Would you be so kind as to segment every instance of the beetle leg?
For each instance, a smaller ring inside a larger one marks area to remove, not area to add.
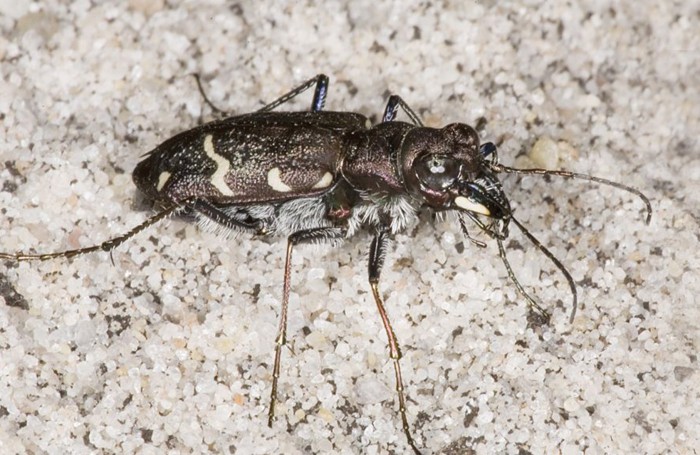
[[[337,227],[324,227],[299,231],[290,235],[287,240],[287,247],[284,270],[283,293],[282,304],[278,332],[276,342],[272,386],[268,416],[268,426],[272,427],[277,396],[278,381],[280,376],[281,354],[282,348],[286,343],[287,317],[291,280],[291,262],[293,247],[302,244],[314,244],[330,242],[344,238],[346,235],[346,229]]]
[[[318,112],[322,110],[325,103],[329,82],[328,76],[320,74],[305,82],[272,102],[257,110],[256,112],[269,112],[299,95],[307,90],[312,86],[316,86],[311,106],[311,112]]]
[[[401,99],[396,95],[391,95],[387,103],[382,119],[382,123],[386,122],[390,122],[395,120],[399,106],[398,100]]]
[[[213,204],[209,200],[198,198],[188,203],[187,206],[204,217],[228,229],[235,231],[244,231],[256,234],[264,234],[265,228],[264,223],[259,220],[249,222],[237,219],[228,214],[219,207]]]
[[[335,225],[339,225],[344,223],[349,219],[352,214],[352,210],[359,200],[359,196],[346,181],[341,180],[334,189],[325,195],[324,202],[327,207],[327,212],[326,217]]]
[[[476,246],[480,248],[484,248],[487,246],[485,242],[476,239],[469,234],[463,215],[459,212],[458,217],[459,221],[462,232],[466,238]]]
[[[483,158],[487,158],[487,157],[491,156],[491,164],[496,165],[498,164],[498,153],[496,145],[491,142],[486,142],[480,145],[480,153]]]
[[[311,112],[319,112],[323,110],[327,96],[329,81],[328,77],[324,75],[318,75],[315,89],[311,107]]]
[[[179,211],[181,207],[177,205],[171,205],[131,229],[126,233],[116,237],[107,240],[99,244],[81,248],[49,253],[36,253],[32,254],[16,253],[4,253],[0,252],[0,259],[8,259],[18,261],[26,261],[37,260],[42,261],[57,258],[69,258],[97,251],[107,251],[111,254],[113,250],[132,237],[147,228]]]
[[[307,90],[315,84],[315,89],[311,107],[311,112],[318,112],[322,111],[325,104],[328,89],[329,81],[328,77],[323,74],[320,74],[305,82],[279,98],[256,111],[257,112],[267,112],[272,110],[289,101]],[[216,114],[223,116],[231,115],[212,103],[206,94],[201,83],[199,74],[194,73],[193,76],[196,81],[198,89],[204,101],[212,110]]]
[[[374,237],[370,246],[368,270],[369,274],[369,282],[388,340],[390,355],[395,371],[396,387],[399,403],[399,410],[402,422],[403,430],[410,446],[416,454],[420,454],[411,435],[406,410],[406,398],[404,390],[400,365],[401,352],[394,332],[392,328],[378,288],[379,279],[385,256],[387,245],[389,240],[387,227],[382,227],[377,232]]]
[[[198,90],[204,101],[212,110],[216,114],[223,116],[228,116],[227,112],[219,108],[211,102],[205,92],[201,82],[200,75],[197,73],[191,74],[195,79],[198,89]]]
[[[413,123],[417,126],[423,126],[422,122],[418,116],[399,95],[391,95],[388,101],[383,115],[382,122],[389,122],[394,121],[397,115],[399,107],[403,109]]]

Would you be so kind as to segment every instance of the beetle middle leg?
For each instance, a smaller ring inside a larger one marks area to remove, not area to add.
[[[292,253],[294,246],[302,244],[324,243],[342,239],[346,234],[346,229],[338,227],[322,227],[295,232],[288,237],[284,270],[283,289],[283,295],[278,332],[276,339],[275,356],[274,361],[272,386],[268,416],[268,426],[272,427],[277,396],[278,381],[280,374],[281,356],[282,348],[286,343],[287,318],[289,298],[291,283],[291,263]]]
[[[369,283],[387,336],[390,355],[394,367],[396,383],[396,390],[399,402],[399,409],[403,430],[410,446],[416,454],[421,454],[416,446],[411,434],[406,411],[406,396],[405,396],[400,365],[400,359],[402,356],[396,337],[390,322],[378,288],[379,280],[389,239],[388,234],[388,228],[384,227],[379,229],[375,235],[370,246],[368,269]]]
[[[417,126],[423,127],[423,123],[413,109],[398,95],[391,95],[387,103],[382,119],[382,123],[394,121],[397,115],[399,107],[403,109],[413,123]]]

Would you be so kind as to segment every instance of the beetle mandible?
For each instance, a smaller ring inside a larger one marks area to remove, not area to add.
[[[287,340],[287,319],[291,280],[291,258],[295,245],[314,243],[337,243],[364,229],[374,234],[369,249],[368,280],[388,341],[389,354],[394,368],[399,409],[404,435],[415,453],[419,453],[409,426],[400,362],[401,352],[378,287],[389,239],[412,223],[421,209],[456,213],[464,236],[480,248],[486,245],[468,234],[466,219],[498,243],[499,253],[509,276],[532,309],[546,320],[550,317],[521,286],[508,263],[503,242],[512,223],[553,262],[567,280],[574,298],[570,318],[575,316],[577,297],[574,282],[566,268],[515,218],[497,175],[503,173],[552,175],[589,180],[631,192],[643,200],[650,223],[651,205],[646,195],[625,185],[593,176],[565,171],[513,168],[499,164],[496,145],[489,142],[481,144],[475,129],[457,122],[438,129],[425,127],[412,109],[397,94],[389,97],[380,123],[373,125],[367,117],[357,113],[323,111],[330,80],[321,73],[255,112],[212,121],[176,135],[156,147],[133,170],[133,180],[140,191],[162,208],[155,214],[123,235],[85,248],[42,254],[0,253],[0,258],[18,261],[66,258],[101,250],[109,252],[144,229],[174,214],[193,214],[201,225],[241,233],[287,236],[281,311],[274,358],[268,425],[274,422],[282,349]],[[276,112],[277,107],[315,86],[310,112]],[[215,112],[224,113],[208,100],[197,76],[197,83],[204,100]],[[396,121],[399,108],[405,112],[411,122]]]

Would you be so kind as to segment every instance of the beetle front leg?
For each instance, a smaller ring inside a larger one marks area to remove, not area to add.
[[[277,395],[278,381],[280,376],[281,354],[282,348],[286,343],[287,316],[291,282],[291,262],[293,247],[302,244],[330,242],[344,238],[346,234],[346,228],[341,228],[329,227],[327,228],[317,228],[295,232],[288,237],[284,270],[283,293],[282,305],[275,351],[272,386],[269,410],[268,415],[268,426],[272,426]]]
[[[394,332],[392,328],[378,288],[379,279],[385,256],[387,245],[389,240],[387,227],[383,227],[378,230],[374,237],[370,246],[368,270],[369,274],[369,282],[388,340],[390,355],[395,371],[396,387],[399,403],[399,410],[405,435],[409,444],[415,453],[420,455],[420,452],[416,446],[411,434],[406,411],[406,401],[400,365],[401,352]]]
[[[486,142],[480,145],[480,153],[483,158],[487,158],[487,157],[491,156],[491,165],[498,165],[498,153],[496,145],[491,142]]]

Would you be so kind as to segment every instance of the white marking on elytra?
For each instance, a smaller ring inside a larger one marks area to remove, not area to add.
[[[204,140],[204,150],[207,156],[213,160],[217,167],[214,173],[210,178],[210,183],[224,195],[227,196],[233,196],[234,194],[230,187],[225,183],[225,177],[229,172],[231,165],[229,161],[224,157],[215,152],[212,135],[207,135]]]
[[[326,172],[322,177],[317,183],[313,185],[312,189],[319,189],[326,188],[331,184],[333,180],[333,176],[330,172]]]
[[[491,212],[482,204],[476,203],[471,200],[463,196],[459,196],[454,199],[455,204],[459,207],[465,210],[484,215],[490,216]]]
[[[275,191],[284,193],[292,191],[292,188],[285,184],[281,179],[281,172],[279,168],[275,167],[270,170],[267,175],[267,182],[270,187]]]
[[[156,186],[157,191],[161,191],[171,176],[171,173],[164,171],[159,175],[157,187]]]

